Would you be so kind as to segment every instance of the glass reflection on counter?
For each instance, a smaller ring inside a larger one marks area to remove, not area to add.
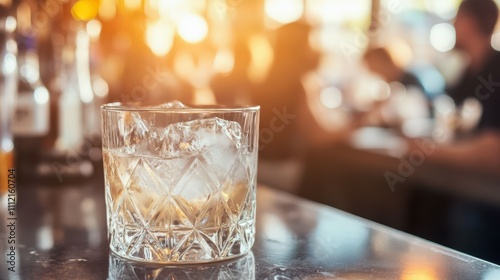
[[[142,263],[131,262],[111,254],[109,256],[109,269],[108,280],[131,280],[154,279],[183,279],[190,280],[207,279],[230,280],[236,279],[255,280],[255,261],[253,253],[249,253],[237,259],[226,262],[220,262],[208,264],[203,264],[192,266],[168,266],[150,265]]]
[[[40,212],[40,224],[36,226],[36,233],[28,237],[33,240],[32,242],[37,245],[35,249],[47,252],[62,244],[81,244],[82,240],[87,245],[92,248],[96,248],[102,245],[106,241],[105,234],[105,222],[103,201],[97,200],[93,193],[88,182],[88,184],[70,186],[60,189],[56,192],[46,188],[39,188],[34,191],[33,200],[24,201],[33,205]],[[94,190],[100,192],[100,188]]]
[[[48,224],[44,224],[46,225],[43,225],[37,230],[36,237],[37,242],[36,243],[39,250],[45,251],[50,250],[54,245],[54,235],[53,228]]]
[[[319,217],[323,222],[318,224],[314,231],[314,237],[309,247],[310,252],[318,261],[324,265],[332,266],[332,263],[338,263],[340,259],[343,267],[348,262],[356,262],[365,257],[369,250],[369,240],[370,234],[369,230],[360,223],[354,222],[346,217],[336,216],[334,217]]]
[[[500,279],[500,269],[489,269],[484,275],[482,278],[484,280],[489,280]]]
[[[315,211],[311,208],[302,208],[295,204],[278,202],[268,199],[265,191],[259,189],[259,206],[258,211],[264,211],[271,214],[262,215],[257,221],[257,226],[263,234],[256,242],[262,242],[267,258],[275,260],[274,265],[284,265],[302,258],[314,259],[314,265],[327,268],[344,267],[346,263],[356,262],[365,257],[370,251],[370,231],[359,222],[338,215],[330,216],[321,211]],[[294,244],[294,246],[283,246],[283,244]],[[275,262],[279,254],[279,263]],[[269,208],[273,209],[265,211]]]

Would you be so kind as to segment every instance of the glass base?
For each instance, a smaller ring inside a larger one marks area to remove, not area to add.
[[[188,280],[195,279],[217,279],[221,280],[238,279],[246,279],[251,280],[255,279],[255,261],[252,252],[242,255],[238,257],[234,257],[227,261],[221,261],[208,264],[188,265],[170,264],[166,265],[150,264],[132,261],[123,258],[111,252],[109,256],[109,270],[108,279],[112,280],[143,279],[184,279]]]
[[[129,232],[134,231],[126,228],[117,232],[110,231],[110,251],[120,257],[135,262],[177,265],[210,263],[231,260],[242,256],[249,252],[254,242],[254,228],[253,224],[247,230],[227,229],[222,229],[214,230],[212,235],[210,232],[202,232],[194,230],[171,232],[158,232],[154,233],[148,232],[139,232],[135,231],[135,235],[130,238],[125,238],[125,243],[120,236],[127,236]]]

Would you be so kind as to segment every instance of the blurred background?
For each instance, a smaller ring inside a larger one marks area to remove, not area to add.
[[[102,168],[99,106],[107,102],[139,103],[149,105],[177,100],[186,104],[207,105],[261,105],[259,177],[260,183],[311,199],[500,264],[500,135],[500,59],[496,51],[500,49],[500,35],[497,31],[498,8],[493,0],[351,0],[70,0],[0,1],[0,149],[0,173],[15,165],[20,176],[50,181],[56,184],[93,177]]]

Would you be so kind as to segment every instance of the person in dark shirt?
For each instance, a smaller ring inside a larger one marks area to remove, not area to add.
[[[491,37],[494,31],[498,15],[498,9],[495,3],[491,0],[464,0],[460,7],[455,21],[456,37],[456,49],[465,53],[468,57],[470,62],[459,83],[449,90],[449,94],[458,106],[462,105],[466,98],[475,98],[480,101],[483,108],[483,113],[477,128],[478,132],[482,130],[500,130],[500,53],[494,50],[491,45]]]
[[[464,0],[460,6],[454,23],[456,31],[456,48],[468,56],[469,64],[457,85],[447,91],[458,107],[468,99],[475,98],[482,104],[482,115],[472,136],[452,144],[438,145],[424,164],[439,167],[452,168],[455,172],[472,171],[478,174],[496,174],[497,179],[500,171],[500,54],[491,47],[491,39],[499,13],[497,5],[491,0]],[[420,187],[413,194],[413,207],[410,216],[412,223],[410,232],[417,235],[492,262],[500,263],[500,223],[500,206],[490,205],[462,197],[438,194]],[[476,177],[473,184],[479,187],[481,177]],[[418,149],[413,142],[408,142],[413,146],[408,153]]]
[[[304,118],[309,115],[306,109],[306,97],[302,79],[308,72],[316,68],[318,64],[319,56],[311,47],[308,40],[311,30],[311,26],[303,22],[294,22],[282,26],[276,30],[274,45],[274,59],[267,76],[263,83],[257,86],[252,95],[252,103],[261,105],[260,118],[260,128],[259,157],[264,159],[281,161],[296,157],[301,153],[302,141],[308,134],[302,124]],[[311,127],[312,123],[307,124]]]
[[[252,62],[252,56],[247,42],[242,40],[242,41],[237,42],[233,48],[234,56],[234,66],[230,73],[224,74],[219,74],[214,77],[211,82],[211,87],[215,96],[217,104],[226,105],[246,105],[250,102],[252,90],[253,90],[255,86],[248,74],[249,69]]]

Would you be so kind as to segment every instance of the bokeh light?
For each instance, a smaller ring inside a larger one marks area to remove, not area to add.
[[[102,25],[100,21],[95,19],[92,20],[91,20],[86,24],[86,28],[87,32],[92,39],[97,39],[99,36],[102,29]]]
[[[17,68],[17,60],[15,55],[11,53],[6,53],[3,59],[2,70],[3,74],[7,75],[15,72]]]
[[[98,13],[99,13],[99,17],[103,20],[110,20],[114,18],[116,14],[116,4],[115,0],[101,0],[100,3]]]
[[[428,11],[432,11],[433,12],[440,17],[447,20],[451,20],[456,14],[457,6],[458,8],[459,1],[455,0],[442,0],[438,1],[432,0],[426,0],[425,3],[425,7],[426,7]]]
[[[371,85],[371,89],[370,94],[372,99],[376,101],[381,101],[385,100],[390,97],[391,93],[391,88],[389,84],[382,80],[375,80]]]
[[[414,263],[408,262],[410,263],[405,264],[405,267],[403,271],[400,279],[405,280],[434,280],[438,279],[435,272],[433,267],[425,264],[426,263],[420,263],[416,262]]]
[[[500,32],[497,32],[492,35],[491,42],[492,47],[497,51],[500,51]]]
[[[217,52],[214,59],[214,65],[213,67],[216,72],[223,73],[229,73],[232,69],[233,71],[234,63],[234,55],[230,50],[226,49],[221,49],[217,51]]]
[[[178,32],[182,39],[189,43],[198,43],[204,40],[208,33],[208,25],[205,19],[199,15],[193,14],[184,16],[179,22],[178,25]]]
[[[340,91],[340,90],[335,87],[329,87],[324,89],[323,89],[320,94],[320,100],[323,105],[327,108],[332,109],[338,108],[342,103],[342,95]]]
[[[98,12],[98,7],[96,2],[92,0],[80,0],[74,4],[71,10],[71,12],[74,18],[80,20],[85,21],[90,20],[96,17]]]
[[[430,42],[433,47],[437,50],[441,52],[446,52],[451,50],[455,46],[456,40],[455,29],[451,24],[447,23],[440,23],[433,26],[430,31]]]
[[[5,21],[5,31],[8,32],[14,32],[17,26],[17,20],[12,16],[8,16]]]
[[[39,87],[35,89],[34,94],[34,100],[39,104],[44,104],[48,102],[49,100],[49,94],[48,90],[44,87]]]
[[[172,48],[173,42],[174,29],[170,23],[164,20],[159,20],[148,23],[146,29],[146,42],[148,46],[155,55],[161,57],[167,55],[171,48]]]
[[[170,19],[177,23],[179,21],[190,11],[189,6],[190,1],[180,0],[150,0],[151,4],[150,5],[153,9],[157,7],[160,17],[166,19]]]
[[[132,10],[137,10],[141,8],[141,0],[124,0],[124,5],[127,9]]]
[[[299,20],[303,16],[304,10],[304,5],[302,0],[266,0],[265,5],[265,12],[268,18],[272,19],[276,22],[283,24],[290,23]]]
[[[370,16],[371,0],[351,0],[347,1],[343,0],[311,0],[306,2],[306,14],[309,21],[316,21],[319,19],[325,23],[345,23],[349,22],[364,23],[368,23]]]
[[[256,83],[262,82],[265,78],[273,62],[274,58],[274,53],[271,44],[268,39],[264,36],[260,34],[256,34],[251,36],[250,35],[248,42],[252,60],[249,68],[248,75],[250,80]]]

